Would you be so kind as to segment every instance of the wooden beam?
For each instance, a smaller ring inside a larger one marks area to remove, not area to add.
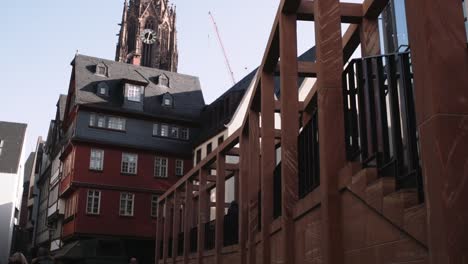
[[[174,193],[173,202],[174,206],[173,210],[172,227],[172,264],[176,264],[178,247],[178,236],[180,224],[180,213],[181,215],[180,208],[181,203],[180,205],[179,191],[177,189]]]
[[[366,18],[371,19],[377,19],[380,14],[387,5],[389,0],[365,0],[362,5],[363,7],[363,13]]]
[[[295,241],[294,218],[294,206],[298,200],[298,150],[297,146],[298,142],[297,138],[299,134],[299,120],[298,115],[299,109],[297,75],[298,70],[297,57],[297,18],[295,14],[287,15],[282,13],[279,18],[280,36],[280,42],[281,74],[280,79],[281,95],[280,99],[281,103],[281,121],[282,125],[281,138],[282,149],[281,153],[282,167],[281,165],[282,189],[282,213],[281,222],[283,238],[281,241],[281,248],[283,252],[284,260],[290,263],[295,263]]]
[[[173,245],[169,245],[169,239],[171,231],[172,231],[170,227],[171,227],[170,223],[172,222],[172,214],[171,212],[172,204],[170,201],[171,198],[166,198],[165,200],[164,215],[165,215],[164,220],[164,226],[163,251],[163,264],[167,264],[169,248],[169,247]]]
[[[206,165],[213,161],[215,159],[218,152],[222,152],[226,149],[232,148],[239,143],[239,138],[240,130],[236,130],[231,136],[229,136],[226,140],[204,159],[193,168],[184,176],[168,189],[159,199],[163,200],[178,188],[185,184],[185,182],[191,178],[196,176],[199,172],[199,170],[206,167]]]
[[[216,212],[215,229],[215,263],[222,263],[222,250],[224,243],[224,224],[225,202],[225,175],[226,171],[225,167],[226,163],[226,158],[224,154],[218,153],[216,162],[217,164],[217,168],[216,175],[217,173],[216,192],[216,200],[215,204],[216,206],[215,214]]]
[[[155,253],[155,262],[159,264],[159,260],[163,255],[163,251],[161,251],[161,246],[164,246],[163,236],[164,232],[164,221],[163,217],[164,211],[163,212],[164,207],[162,203],[158,202],[157,212],[156,227],[156,232]]]
[[[281,102],[276,100],[274,102],[275,111],[276,113],[280,113],[281,111]],[[299,106],[299,113],[301,113],[303,111],[304,107],[304,102],[298,102]]]
[[[261,159],[261,213],[262,230],[261,228],[262,238],[262,249],[263,263],[267,264],[271,263],[271,258],[270,227],[273,217],[273,211],[272,207],[273,201],[273,182],[275,163],[275,146],[274,142],[277,134],[274,126],[275,122],[274,118],[275,108],[275,100],[273,91],[274,87],[274,79],[273,75],[263,72],[262,71],[261,94],[261,132],[262,136],[261,145],[262,152]],[[279,135],[281,138],[281,131],[279,131]]]
[[[346,2],[340,3],[341,23],[359,24],[364,16],[363,9],[363,5],[355,3],[344,3]],[[298,20],[309,21],[314,21],[314,16],[315,12],[314,7],[314,1],[310,1],[302,0],[297,12]]]
[[[213,175],[207,175],[206,179],[208,183],[209,182],[216,182],[217,180],[217,176]]]
[[[210,207],[216,207],[216,202],[211,202],[209,203]],[[231,203],[224,203],[224,207],[227,208],[229,208],[230,204]]]
[[[204,243],[205,239],[205,223],[209,221],[209,217],[208,198],[207,192],[203,191],[199,191],[199,198],[198,221],[198,227],[197,246],[198,244],[197,253],[197,263],[202,264],[203,262]],[[199,169],[199,179],[200,189],[203,190],[206,185],[206,177],[208,173],[205,169]]]
[[[249,141],[248,130],[242,127],[240,131],[240,159],[239,182],[239,246],[240,264],[247,264],[247,254],[246,247],[248,239],[248,195],[249,173]]]
[[[193,212],[193,200],[192,196],[193,190],[193,185],[191,181],[187,181],[185,184],[185,193],[184,214],[184,219],[185,217],[184,224],[184,264],[189,264],[190,244],[190,232],[192,225],[191,218],[192,220]]]
[[[239,169],[239,164],[227,163],[226,162],[225,167],[226,171],[238,171]],[[213,170],[217,169],[217,165],[216,163],[212,163],[208,168]]]
[[[240,152],[239,148],[233,148],[228,151],[224,153],[228,156],[240,156]]]
[[[313,62],[303,61],[298,61],[298,77],[317,77],[318,69],[317,65]],[[280,66],[281,62],[278,62],[278,65],[276,66],[275,75],[278,76],[280,75]]]
[[[340,194],[338,188],[339,170],[346,165],[345,150],[345,143],[342,82],[343,62],[343,44],[339,14],[340,4],[339,0],[315,1],[315,23],[317,60],[320,64],[320,74],[317,82],[319,137],[320,176],[321,214],[321,238],[323,263],[344,263],[344,257],[342,237],[341,210]]]
[[[248,190],[248,213],[249,215],[248,220],[249,224],[248,233],[248,264],[256,264],[256,235],[258,231],[258,201],[260,164],[259,127],[259,114],[254,111],[250,111],[249,114],[249,167]]]

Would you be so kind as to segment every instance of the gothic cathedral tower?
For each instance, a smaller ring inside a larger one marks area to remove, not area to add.
[[[176,11],[174,7],[168,5],[168,0],[130,0],[130,4],[125,0],[119,37],[116,52],[116,61],[123,62],[175,72],[177,72],[178,60],[176,21]]]

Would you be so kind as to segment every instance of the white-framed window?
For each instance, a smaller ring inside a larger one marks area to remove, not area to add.
[[[177,159],[175,162],[175,174],[178,176],[183,176],[184,170],[184,161],[182,160]]]
[[[167,168],[168,160],[167,158],[159,157],[155,157],[155,163],[154,176],[157,177],[166,178],[168,177]]]
[[[141,100],[141,93],[142,87],[140,86],[132,85],[128,85],[127,92],[127,100],[136,102],[140,102]]]
[[[106,127],[106,117],[101,115],[98,115],[97,118],[97,127],[104,128]]]
[[[187,128],[181,128],[180,131],[180,138],[184,140],[188,140],[189,138],[189,129]]]
[[[109,117],[108,120],[108,128],[110,129],[121,130],[125,130],[125,125],[126,121],[124,118],[116,117]]]
[[[172,105],[172,101],[171,98],[164,98],[164,105],[167,106],[171,106]]]
[[[130,193],[120,193],[120,207],[119,214],[122,216],[133,216],[134,212],[134,194]]]
[[[86,213],[89,214],[97,215],[100,214],[100,206],[101,192],[97,190],[88,190],[87,197],[87,206]]]
[[[153,135],[155,136],[159,136],[160,134],[160,124],[155,123],[154,125],[153,123]]]
[[[178,127],[174,127],[174,126],[170,128],[170,136],[173,138],[178,138],[179,136],[179,129]]]
[[[89,126],[93,127],[91,126],[95,126],[96,119],[96,115],[93,113],[91,115],[90,113]]]
[[[161,128],[160,136],[167,137],[168,137],[169,131],[169,126],[165,124],[163,124],[162,123]]]
[[[4,140],[0,139],[0,154],[1,156],[4,146]]]
[[[104,150],[98,149],[91,149],[90,160],[90,169],[93,170],[103,170],[104,152]]]
[[[136,174],[137,172],[137,168],[138,156],[137,154],[123,153],[122,156],[121,171],[122,173],[131,174]]]
[[[157,217],[157,209],[158,203],[157,205],[158,196],[156,195],[152,195],[151,200],[151,216],[153,217]]]

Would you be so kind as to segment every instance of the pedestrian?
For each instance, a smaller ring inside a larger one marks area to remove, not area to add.
[[[135,257],[131,257],[129,263],[130,264],[138,264],[138,261]]]
[[[40,247],[38,250],[37,255],[38,257],[32,260],[31,264],[54,264],[54,259],[50,256],[49,252],[46,248]]]
[[[21,253],[20,252],[16,252],[8,259],[8,263],[11,264],[28,264],[28,263],[25,256]]]

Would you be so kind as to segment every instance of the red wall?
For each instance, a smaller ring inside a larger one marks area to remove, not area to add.
[[[120,195],[120,191],[106,190],[101,190],[101,194],[100,215],[90,215],[86,214],[86,205],[87,189],[81,187],[79,190],[78,211],[75,217],[76,226],[74,232],[82,234],[91,234],[110,235],[134,237],[149,238],[154,238],[156,230],[155,219],[151,217],[151,193],[138,193],[134,192],[134,216],[119,216]]]
[[[171,156],[160,153],[141,151],[130,149],[93,145],[94,146],[80,144],[75,146],[75,153],[74,174],[73,181],[114,186],[148,189],[156,191],[163,192],[175,183],[180,177],[175,175],[175,161],[178,157]],[[121,160],[123,152],[133,153],[138,154],[138,166],[136,175],[127,175],[121,173]],[[89,170],[90,154],[92,148],[95,148],[104,150],[104,164],[103,171],[98,172]],[[155,156],[159,156],[168,158],[168,179],[154,178],[154,164]],[[192,167],[191,158],[184,160],[184,172],[189,171]]]
[[[86,235],[107,235],[146,238],[154,238],[156,230],[155,220],[151,215],[151,195],[162,193],[176,182],[181,176],[175,176],[175,160],[179,158],[158,153],[106,146],[81,144],[73,146],[74,160],[71,175],[62,180],[71,181],[73,192],[78,194],[78,202],[76,216],[65,223],[62,234],[64,238],[77,234]],[[122,152],[138,154],[138,166],[136,175],[126,175],[120,173]],[[88,189],[101,190],[100,215],[90,215],[86,214],[87,193]],[[129,192],[135,194],[134,203],[134,215],[131,217],[119,215],[120,197],[120,192]],[[104,162],[103,171],[98,172],[89,170],[90,152],[92,148],[104,149]],[[155,156],[168,157],[168,179],[154,178],[154,162]],[[184,160],[184,173],[189,171],[192,167],[192,160],[189,158]],[[72,196],[67,195],[70,199]]]

